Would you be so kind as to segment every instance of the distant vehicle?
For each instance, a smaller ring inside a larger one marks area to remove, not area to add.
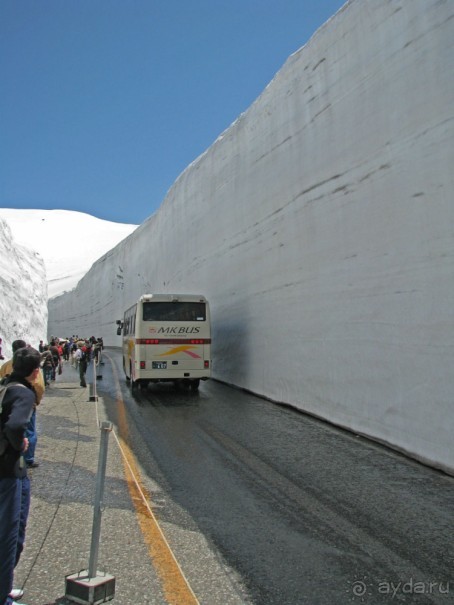
[[[123,334],[123,365],[126,378],[131,384],[131,388],[146,387],[151,382],[172,382],[185,385],[196,391],[199,387],[200,380],[208,380],[211,375],[211,334],[209,304],[205,297],[200,295],[170,294],[144,294],[134,305],[125,311],[123,320],[117,320],[117,335]]]

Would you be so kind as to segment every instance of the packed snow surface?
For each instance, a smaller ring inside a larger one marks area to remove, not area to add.
[[[40,340],[46,338],[47,330],[47,284],[44,264],[42,258],[35,252],[19,244],[13,237],[8,223],[0,216],[0,338],[2,338],[2,353],[6,360],[10,358],[12,353],[11,345],[14,340],[22,339],[37,349]]]
[[[61,210],[0,209],[0,217],[7,220],[15,241],[39,253],[43,259],[46,270],[48,286],[48,297],[51,298],[74,288],[95,261],[129,235],[136,229],[137,225],[117,223],[100,219],[81,212]]]

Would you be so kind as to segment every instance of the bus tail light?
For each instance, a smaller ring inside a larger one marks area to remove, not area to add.
[[[205,360],[204,363],[204,368],[207,369],[208,369],[210,364],[209,360]]]
[[[140,369],[143,370],[146,368],[146,362],[144,361],[140,361]]]

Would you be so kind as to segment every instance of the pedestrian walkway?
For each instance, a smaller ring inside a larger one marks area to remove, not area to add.
[[[38,438],[36,457],[39,467],[29,470],[32,488],[31,508],[28,523],[25,548],[15,572],[15,588],[23,588],[25,593],[19,602],[29,605],[72,605],[75,592],[66,588],[65,578],[81,572],[86,584],[91,552],[95,492],[101,441],[101,427],[113,417],[118,424],[109,431],[106,472],[96,580],[101,582],[102,573],[115,577],[115,592],[113,602],[120,605],[245,605],[251,601],[243,599],[244,589],[236,571],[227,566],[201,533],[183,522],[179,514],[175,517],[171,513],[170,497],[139,463],[127,440],[123,442],[120,432],[129,433],[128,418],[116,372],[112,365],[114,397],[97,395],[89,382],[97,375],[93,366],[87,373],[88,388],[80,388],[78,371],[69,363],[64,363],[62,375],[47,389],[37,414]],[[78,603],[94,602],[83,600]]]
[[[102,399],[95,403],[89,401],[89,389],[79,387],[77,373],[67,364],[63,374],[47,390],[44,400],[38,410],[38,432],[39,438],[37,452],[38,467],[29,471],[32,485],[32,500],[27,531],[26,546],[15,574],[15,586],[26,590],[21,602],[31,605],[69,605],[72,601],[66,597],[65,577],[88,568],[90,552],[93,516],[93,502],[99,455],[101,431],[98,424],[107,419],[101,417],[103,408]],[[104,500],[97,570],[115,576],[115,591],[114,602],[122,605],[161,604],[169,603],[162,594],[161,584],[153,566],[137,520],[136,510],[131,500],[124,474],[121,450],[111,433],[109,440]]]

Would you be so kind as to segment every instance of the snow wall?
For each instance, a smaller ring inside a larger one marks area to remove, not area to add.
[[[433,0],[351,0],[319,30],[305,46],[291,56],[254,104],[180,175],[159,210],[125,240],[95,263],[74,291],[49,301],[49,334],[102,335],[107,345],[120,345],[114,322],[144,292],[204,293],[211,302],[213,330],[213,377],[290,405],[386,443],[421,460],[452,473],[454,469],[454,371],[453,327],[454,323],[454,135],[454,2]]]
[[[48,291],[44,261],[39,254],[20,244],[14,239],[8,222],[0,217],[0,336],[2,340],[1,347],[4,360],[0,360],[0,366],[12,357],[12,343],[16,340],[20,339],[24,340],[34,348],[38,349],[39,341],[45,339],[48,321],[47,297]]]

